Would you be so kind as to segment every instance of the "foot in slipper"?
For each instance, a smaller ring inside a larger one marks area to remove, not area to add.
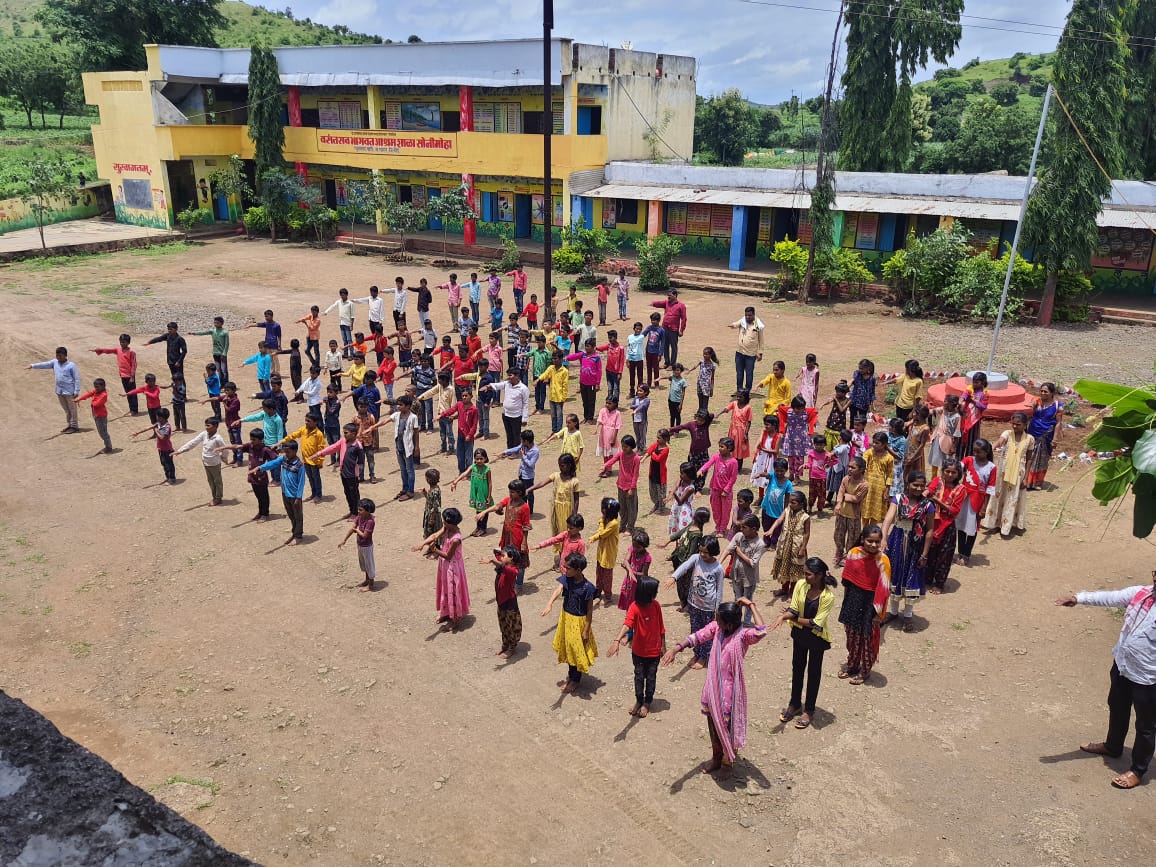
[[[1112,786],[1121,789],[1131,789],[1140,785],[1141,781],[1138,775],[1134,772],[1130,770],[1112,779]]]

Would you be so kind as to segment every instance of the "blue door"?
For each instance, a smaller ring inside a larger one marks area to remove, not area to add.
[[[427,205],[431,205],[433,201],[441,196],[441,188],[427,188]],[[431,215],[429,220],[430,229],[440,231],[442,228],[442,221],[438,218]]]
[[[532,212],[532,197],[528,194],[515,194],[515,238],[531,238]]]

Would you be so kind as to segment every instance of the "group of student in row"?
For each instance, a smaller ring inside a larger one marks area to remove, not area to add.
[[[568,335],[593,323],[526,330],[491,333],[489,347],[479,347],[467,327],[462,346],[438,345],[430,323],[408,333],[402,311],[393,334],[374,328],[377,372],[363,365],[368,346],[354,332],[344,347],[332,340],[326,362],[332,381],[322,389],[318,363],[293,390],[309,407],[302,428],[286,431],[289,400],[272,365],[281,350],[266,339],[246,364],[256,364],[262,411],[242,417],[235,383],[220,380],[227,343],[205,368],[212,413],[203,432],[176,449],[156,378],[150,374],[144,387],[128,389],[123,362],[131,351],[127,334],[116,351],[126,393],[145,395],[155,437],[167,483],[175,478],[173,456],[199,447],[214,505],[223,501],[220,467],[230,451],[236,464],[246,457],[260,521],[269,517],[269,485],[280,485],[294,545],[301,537],[305,482],[315,502],[321,500],[321,469],[327,455],[340,475],[366,590],[374,589],[373,502],[359,496],[366,469],[372,482],[378,429],[393,423],[403,486],[400,499],[412,498],[419,431],[432,431],[436,414],[443,452],[457,454],[459,474],[450,489],[467,480],[479,536],[494,512],[504,516],[499,545],[485,561],[494,566],[502,656],[517,652],[522,631],[517,591],[529,562],[533,491],[552,485],[550,537],[532,548],[554,547],[558,586],[543,614],[561,597],[563,605],[553,647],[569,671],[559,687],[572,692],[597,655],[591,627],[593,603],[612,604],[615,566],[625,569],[617,606],[628,613],[610,654],[629,643],[635,661],[636,714],[647,715],[659,660],[694,645],[696,666],[709,669],[702,699],[715,751],[711,766],[728,764],[741,744],[746,712],[741,657],[765,629],[753,600],[764,552],[773,550],[772,576],[787,606],[775,624],[790,620],[795,643],[791,698],[782,715],[801,728],[810,724],[826,649],[834,580],[823,562],[808,555],[812,516],[833,505],[835,557],[846,591],[839,619],[847,629],[848,658],[839,675],[859,684],[868,678],[878,654],[880,624],[899,615],[909,630],[914,603],[925,591],[940,592],[952,564],[969,559],[980,521],[1007,534],[1023,527],[1024,490],[1042,483],[1060,410],[1053,385],[1045,384],[1033,418],[1017,416],[998,442],[1001,464],[978,429],[986,404],[986,377],[978,373],[962,398],[951,396],[934,418],[928,412],[919,364],[912,360],[896,385],[895,419],[869,437],[865,426],[875,419],[876,377],[868,359],[819,406],[818,360],[808,355],[793,388],[780,361],[758,385],[766,390],[762,430],[753,446],[751,394],[741,390],[715,416],[710,411],[719,359],[709,346],[691,371],[667,356],[656,335],[637,322],[625,349],[611,330],[602,344],[595,331],[574,354]],[[507,498],[494,502],[487,450],[472,446],[489,431],[473,393],[491,392],[504,360],[508,370],[534,380],[536,414],[550,405],[552,440],[559,440],[558,472],[535,482],[540,451],[529,428],[500,454],[520,463]],[[427,468],[421,551],[438,560],[436,602],[440,621],[453,630],[470,609],[459,509],[442,507],[439,470]],[[658,547],[672,546],[673,583],[693,635],[667,652],[647,531],[636,527],[641,462],[647,459],[652,512],[669,512],[666,538]],[[616,497],[603,498],[598,530],[589,538],[596,562],[595,583],[589,582],[577,475],[584,451],[581,421],[595,425],[601,478],[618,468]],[[650,393],[666,382],[670,423],[648,444]],[[689,433],[689,449],[673,493],[666,489],[671,439]],[[565,412],[572,360],[578,362],[583,419]],[[618,392],[628,363],[632,434],[624,434]],[[690,374],[694,374],[699,408],[685,425],[680,417]],[[319,310],[305,317],[311,361],[318,351]],[[630,356],[631,344],[645,357],[653,344],[669,375]],[[98,379],[91,392],[75,397],[107,408],[107,393]],[[729,415],[729,428],[712,455],[712,425]],[[734,490],[746,459],[753,458],[749,489]],[[340,403],[354,398],[356,418],[341,426]],[[395,358],[407,349],[406,338],[421,335],[423,351]],[[605,372],[609,394],[597,416],[593,411]],[[722,602],[723,582],[730,578],[737,603]],[[408,372],[406,393],[395,399],[392,386]],[[618,564],[619,533],[627,533],[628,553]],[[298,347],[290,344],[291,373],[300,366]],[[708,492],[710,509],[696,507],[693,497]],[[241,443],[241,423],[260,422]],[[354,389],[342,398],[342,377],[349,375]],[[817,432],[819,413],[830,406],[824,430]],[[223,410],[229,442],[218,433]],[[456,325],[474,316],[464,308]],[[395,410],[381,419],[383,402]]]

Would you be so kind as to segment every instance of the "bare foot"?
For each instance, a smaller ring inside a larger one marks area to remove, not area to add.
[[[721,760],[712,759],[711,761],[703,763],[701,767],[701,772],[704,774],[709,774],[713,773],[721,768],[722,764]]]
[[[644,718],[648,716],[650,711],[648,705],[642,705],[639,710],[637,714],[639,718]]]
[[[570,694],[574,692],[577,687],[574,683],[567,681],[566,685],[561,690],[563,694]]]
[[[501,658],[505,659],[509,658],[509,653],[503,647],[496,655]]]
[[[693,670],[700,670],[704,668],[704,664],[700,661],[696,659],[696,661],[689,666]]]
[[[641,709],[643,705],[636,703],[633,707],[628,710],[628,714],[632,716],[638,716]]]
[[[556,686],[560,688],[564,688],[569,682],[566,678],[557,682]]]
[[[362,583],[364,584],[358,585],[360,592],[371,592],[374,590],[374,586],[371,584],[366,584]]]
[[[290,547],[298,545],[298,540],[294,537],[292,537],[284,544]]]

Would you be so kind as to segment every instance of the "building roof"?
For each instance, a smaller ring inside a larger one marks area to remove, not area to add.
[[[513,40],[441,43],[436,42],[330,46],[298,46],[275,48],[282,84],[312,87],[384,85],[411,86],[471,85],[481,87],[541,86],[543,57],[541,40],[517,39]],[[156,47],[158,63],[149,67],[154,79],[242,84],[248,84],[249,49],[224,49],[161,45]],[[557,38],[551,41],[552,84],[561,84],[565,39]]]
[[[614,161],[606,166],[603,183],[584,194],[593,197],[763,207],[809,208],[809,188],[815,183],[814,171],[715,167]],[[1026,177],[1001,175],[949,175],[836,172],[836,209],[851,212],[941,215],[982,220],[1017,221]],[[1113,193],[1096,221],[1102,226],[1156,229],[1156,184],[1147,181],[1113,181]]]

